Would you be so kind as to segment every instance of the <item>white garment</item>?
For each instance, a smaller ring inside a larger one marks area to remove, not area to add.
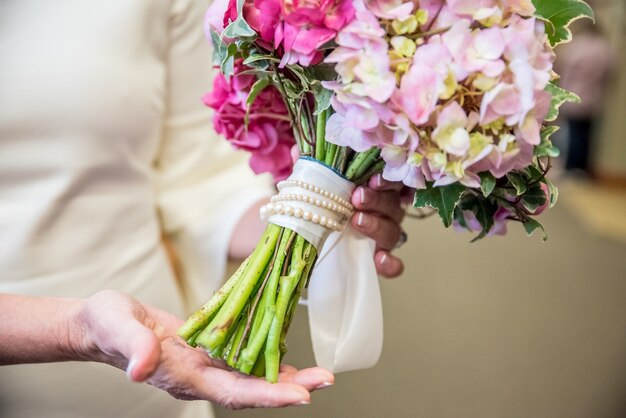
[[[269,193],[267,178],[255,177],[247,167],[246,155],[238,154],[211,130],[211,115],[199,99],[211,86],[211,50],[202,33],[202,18],[208,2],[197,0],[102,1],[80,0],[39,1],[33,0],[4,0],[0,1],[0,257],[0,292],[85,298],[104,288],[117,289],[181,317],[205,301],[223,277],[229,236],[241,215],[251,204]],[[207,403],[180,402],[145,384],[130,384],[122,372],[101,364],[69,363],[0,367],[0,417],[148,417],[211,416]],[[186,277],[184,293],[176,283],[161,244],[161,234],[169,234],[178,247]]]

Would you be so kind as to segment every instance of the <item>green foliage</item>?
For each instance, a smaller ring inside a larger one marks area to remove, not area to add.
[[[542,240],[545,242],[548,238],[545,230],[542,224],[534,219],[530,218],[527,218],[524,222],[523,224],[525,229],[528,236],[531,236],[535,231],[540,230],[542,233]]]
[[[257,79],[251,88],[246,101],[246,109],[245,122],[247,126],[249,114],[252,105],[258,96],[265,88],[271,84],[270,80],[266,78]]]
[[[493,191],[496,185],[496,180],[494,176],[489,172],[478,173],[481,181],[481,190],[484,197],[488,197]]]
[[[534,148],[534,157],[550,157],[557,158],[560,154],[560,150],[551,143],[550,136],[560,129],[558,126],[546,126],[541,131],[541,143]]]
[[[551,208],[554,207],[558,200],[559,194],[558,188],[551,182],[549,180],[545,179],[544,181],[548,188],[550,195],[550,203],[549,207]]]
[[[543,206],[546,202],[546,196],[544,192],[539,183],[536,183],[528,188],[528,189],[522,196],[521,203],[528,211],[532,213],[536,211],[539,207]]]
[[[434,187],[430,183],[426,189],[421,189],[416,191],[414,199],[414,207],[419,208],[423,208],[428,206],[436,209],[446,228],[452,224],[455,209],[459,202],[461,196],[465,190],[465,186],[459,184],[455,184],[439,187]]]
[[[330,108],[331,103],[331,99],[333,95],[333,92],[329,90],[324,88],[321,83],[317,83],[313,86],[314,95],[316,102],[316,109],[314,113],[315,116],[319,115],[322,112]]]
[[[549,112],[545,119],[545,120],[549,122],[554,121],[558,118],[559,108],[566,102],[581,103],[580,97],[573,93],[567,90],[561,88],[552,83],[548,83],[545,89],[547,92],[551,94],[552,98]]]
[[[515,172],[511,172],[506,175],[507,178],[515,189],[517,193],[517,197],[525,193],[527,189],[527,182],[525,178],[521,175]]]
[[[485,237],[494,225],[494,216],[497,210],[497,205],[491,200],[479,195],[469,194],[465,194],[459,205],[460,208],[465,211],[469,211],[473,212],[482,228],[481,232],[471,242],[475,242]]]
[[[546,22],[546,30],[550,44],[553,46],[570,41],[572,36],[569,26],[573,21],[583,18],[589,18],[594,20],[594,13],[590,6],[582,0],[532,0],[536,10],[536,16],[540,18]]]
[[[230,38],[243,39],[248,38],[252,38],[256,36],[256,32],[250,27],[241,14],[240,14],[237,19],[229,24],[225,29],[222,34],[223,37]]]

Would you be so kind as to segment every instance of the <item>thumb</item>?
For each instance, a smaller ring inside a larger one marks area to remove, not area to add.
[[[290,155],[293,163],[295,164],[295,163],[298,159],[300,156],[299,150],[297,145],[294,145],[290,150]]]
[[[138,321],[135,321],[127,326],[125,342],[121,348],[122,353],[129,361],[126,369],[126,373],[129,379],[134,382],[142,382],[149,378],[157,368],[160,362],[161,350],[159,341],[152,330],[146,327]]]

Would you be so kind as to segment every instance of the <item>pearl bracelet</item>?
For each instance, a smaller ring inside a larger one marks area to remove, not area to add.
[[[261,207],[260,212],[261,218],[264,220],[268,220],[273,214],[292,216],[317,224],[335,231],[339,231],[343,230],[343,224],[338,222],[323,215],[320,215],[303,209],[299,207],[295,207],[278,203],[269,203]]]
[[[308,190],[321,195],[328,198],[345,207],[351,210],[353,209],[352,205],[347,201],[336,195],[327,191],[323,190],[319,187],[303,181],[299,180],[291,180],[287,179],[277,183],[277,187],[279,191],[286,187],[296,187]]]
[[[322,199],[318,199],[314,197],[300,194],[280,194],[272,197],[271,200],[274,203],[284,201],[299,201],[313,205],[325,209],[339,213],[347,217],[351,216],[353,212],[351,209],[344,206],[343,205]]]

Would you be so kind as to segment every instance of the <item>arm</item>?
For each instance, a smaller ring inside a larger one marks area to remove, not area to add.
[[[233,409],[249,407],[273,407],[310,403],[310,391],[332,384],[334,376],[322,368],[312,368],[299,371],[289,366],[283,368],[279,383],[273,385],[262,380],[227,370],[220,362],[209,359],[203,351],[191,348],[176,336],[175,331],[182,321],[158,309],[143,305],[121,293],[113,291],[102,291],[86,300],[30,297],[0,294],[0,365],[74,360],[102,362],[124,370],[132,382],[146,381],[180,399],[205,399]]]

